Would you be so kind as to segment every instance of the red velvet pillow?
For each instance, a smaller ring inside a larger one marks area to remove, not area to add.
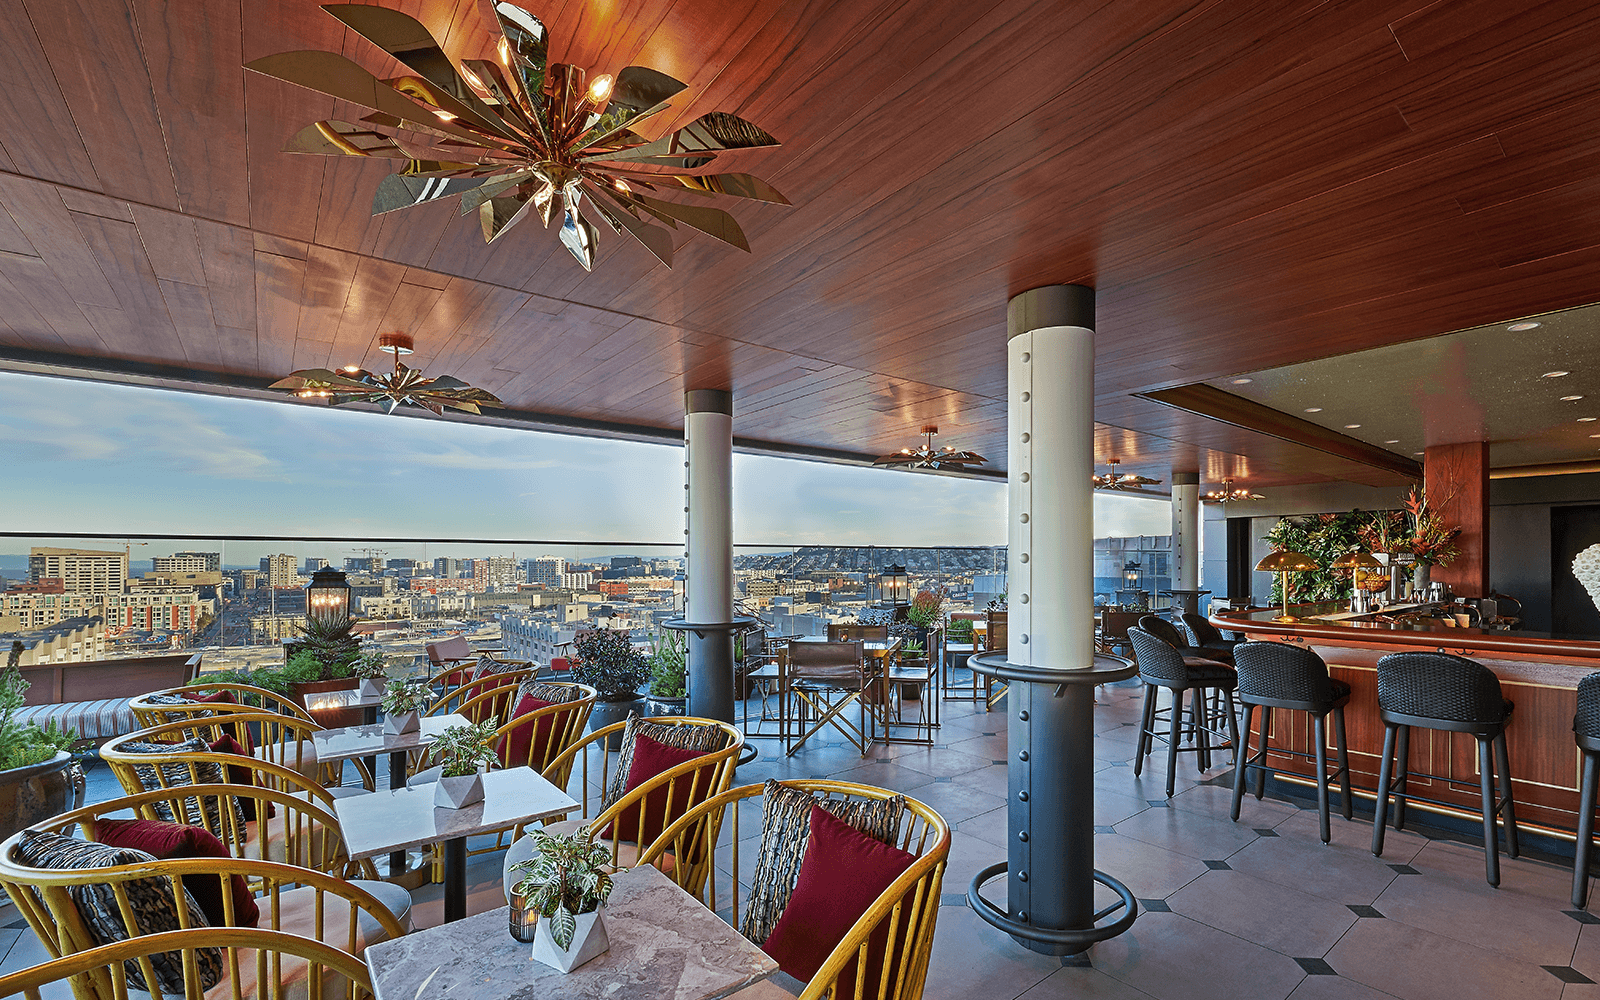
[[[669,825],[711,794],[712,774],[708,767],[680,775],[672,784],[670,803],[668,784],[663,784],[617,815],[614,822],[619,831],[617,839],[636,843],[642,848],[653,842]],[[633,755],[624,795],[655,777],[683,763],[706,755],[702,751],[668,746],[641,733],[635,736]],[[612,837],[613,823],[596,835],[597,841]],[[691,796],[691,784],[698,782]],[[644,813],[641,822],[641,805]]]
[[[550,663],[550,669],[552,673],[565,673],[570,671],[570,660],[566,657],[553,657]]]
[[[761,947],[787,974],[809,982],[851,928],[887,888],[916,861],[915,856],[856,830],[815,804],[811,809],[809,838],[793,893],[779,920]],[[886,919],[869,938],[864,997],[878,996],[885,947],[892,920]],[[834,996],[855,996],[856,961],[851,961],[839,975]],[[905,941],[901,933],[896,935],[896,957],[890,968],[891,981],[896,972],[899,950]],[[904,925],[909,917],[910,897],[903,901],[900,923]],[[938,905],[936,899],[923,905]]]
[[[231,858],[230,854],[219,839],[201,827],[159,821],[100,819],[95,822],[95,840],[108,846],[142,850],[161,860],[204,857]],[[219,877],[207,874],[184,876],[184,885],[212,926],[227,926]],[[236,874],[230,877],[236,926],[257,927],[259,920],[259,909],[243,876]]]
[[[214,753],[225,753],[251,757],[250,752],[231,735],[225,733],[209,745]],[[250,767],[229,765],[226,770],[228,782],[250,786],[254,786],[253,773]],[[237,800],[246,821],[256,820],[256,800],[248,797],[244,797]],[[272,804],[268,802],[269,818],[275,811]]]
[[[507,767],[525,766],[530,759],[530,744],[532,744],[531,759],[537,763],[542,762],[550,742],[555,720],[561,713],[551,713],[532,723],[524,722],[509,731],[497,744],[496,751]],[[513,720],[557,703],[525,695],[516,705],[513,714]]]

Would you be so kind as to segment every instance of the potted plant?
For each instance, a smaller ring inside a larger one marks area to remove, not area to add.
[[[387,681],[387,664],[382,654],[375,649],[358,657],[352,664],[352,670],[360,680],[359,692],[362,697],[380,696],[384,694]]]
[[[0,840],[32,824],[81,805],[85,785],[81,768],[70,750],[77,738],[72,730],[57,729],[53,719],[43,728],[33,723],[19,723],[14,714],[23,706],[29,683],[18,666],[23,646],[14,640],[6,667],[0,673]]]
[[[290,696],[308,710],[321,725],[330,729],[360,724],[362,713],[359,708],[310,708],[307,696],[329,691],[356,689],[358,681],[352,667],[360,655],[360,638],[352,634],[354,620],[346,616],[326,621],[308,616],[300,625],[301,638],[286,645],[287,661],[283,669]]]
[[[528,872],[513,888],[512,925],[538,917],[532,957],[566,974],[610,948],[603,917],[604,905],[612,890],[611,851],[602,844],[594,844],[586,827],[570,835],[550,834],[540,830],[529,831],[533,839],[534,857],[513,866],[515,870]]]
[[[655,643],[650,661],[651,671],[649,693],[649,709],[652,715],[663,716],[686,715],[686,640],[682,632],[665,631]]]
[[[439,770],[435,786],[434,807],[456,809],[484,800],[483,775],[496,760],[494,748],[497,726],[490,720],[481,723],[452,726],[444,730],[430,746],[429,753]]]
[[[397,680],[387,686],[380,703],[385,715],[385,734],[397,735],[418,730],[420,726],[420,712],[427,707],[432,696],[426,677],[411,677]]]
[[[645,656],[633,647],[626,632],[601,627],[582,634],[575,640],[570,655],[573,681],[595,687],[598,699],[592,710],[589,723],[591,733],[622,720],[644,708],[644,700],[637,691],[651,673]],[[620,733],[608,741],[613,749],[620,745]]]

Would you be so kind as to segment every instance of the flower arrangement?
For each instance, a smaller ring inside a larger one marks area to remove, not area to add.
[[[1407,544],[1417,561],[1425,565],[1448,565],[1459,553],[1456,541],[1462,530],[1458,527],[1449,527],[1438,513],[1430,508],[1420,488],[1414,485],[1403,505],[1411,520],[1411,532]]]
[[[549,930],[556,945],[564,950],[571,946],[579,915],[596,911],[608,898],[613,888],[613,881],[608,870],[611,864],[611,852],[605,845],[593,843],[588,828],[582,828],[570,835],[550,834],[540,830],[530,830],[535,856],[512,867],[527,873],[512,889],[522,899],[523,905],[536,910],[549,922]]]
[[[497,728],[493,720],[480,723],[452,726],[445,729],[429,747],[429,756],[442,768],[443,777],[460,777],[469,776],[493,765],[497,759],[494,748]]]
[[[942,585],[935,590],[925,589],[919,591],[912,600],[906,617],[912,624],[925,629],[936,626],[941,619],[946,598],[946,589]]]
[[[432,697],[432,692],[425,677],[409,677],[396,680],[389,684],[381,700],[381,707],[386,715],[395,716],[410,712],[423,711],[428,705]]]

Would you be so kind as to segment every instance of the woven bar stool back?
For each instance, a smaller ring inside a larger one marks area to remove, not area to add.
[[[1197,766],[1202,773],[1211,766],[1211,736],[1216,735],[1226,741],[1214,749],[1239,746],[1232,694],[1237,679],[1234,669],[1228,664],[1185,654],[1143,627],[1128,628],[1129,639],[1134,649],[1141,678],[1147,686],[1134,769],[1136,778],[1141,774],[1144,761],[1156,740],[1165,740],[1168,751],[1166,793],[1169,798],[1175,790],[1176,754],[1181,751],[1196,753]],[[1164,736],[1156,730],[1158,688],[1165,688],[1173,692],[1168,731]],[[1227,734],[1217,732],[1205,706],[1206,696],[1220,691],[1227,728]],[[1184,723],[1184,694],[1191,691],[1188,725]],[[1194,746],[1180,748],[1184,735],[1192,734]]]
[[[1577,708],[1573,723],[1574,737],[1583,759],[1582,776],[1580,780],[1581,798],[1579,811],[1572,894],[1573,905],[1581,909],[1586,906],[1597,787],[1600,783],[1600,672],[1588,674],[1580,681],[1577,691]]]

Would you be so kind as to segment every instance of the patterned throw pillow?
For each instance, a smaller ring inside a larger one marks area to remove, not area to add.
[[[194,704],[192,700],[184,696],[173,694],[152,694],[145,696],[145,702],[154,705],[171,705]]]
[[[520,702],[523,697],[531,697],[552,704],[561,704],[580,700],[583,696],[581,689],[573,685],[562,683],[555,683],[529,678],[521,682],[515,701]]]
[[[885,843],[894,843],[905,806],[905,797],[897,794],[887,799],[818,799],[806,790],[788,787],[768,778],[763,787],[764,802],[761,841],[743,921],[740,930],[745,937],[758,945],[766,941],[788,904],[796,884],[809,837],[811,806],[817,805],[852,828]]]
[[[636,715],[630,715],[622,732],[616,765],[603,798],[602,809],[608,808],[625,794],[632,761],[635,738],[640,732],[663,746],[708,753],[723,749],[726,735],[720,727],[713,725],[668,725],[643,721]]]
[[[221,764],[211,761],[193,763],[170,762],[157,765],[135,765],[135,772],[143,789],[151,790],[196,784],[193,778],[198,776],[200,785],[227,783],[229,778]],[[151,804],[156,818],[168,822],[181,822],[191,825],[201,825],[221,837],[224,833],[217,796],[182,799],[185,816],[181,821],[177,818],[167,802],[158,801]],[[134,742],[121,744],[118,749],[133,754],[213,753],[212,747],[206,740],[197,736],[180,743],[156,743]],[[236,797],[228,796],[237,826],[242,831],[246,818]]]
[[[474,680],[491,675],[517,669],[518,665],[512,662],[501,661],[489,654],[484,654],[479,656],[473,675]]]
[[[112,847],[51,833],[25,832],[18,844],[14,860],[29,867],[53,870],[80,870],[155,862],[154,856],[144,851]],[[162,876],[120,882],[136,919],[136,936],[180,929],[179,917],[170,882]],[[93,883],[70,887],[68,892],[97,946],[130,938],[111,883]],[[149,956],[161,991],[170,995],[184,996],[183,952],[175,951]],[[217,985],[224,973],[220,948],[202,948],[195,951],[203,990]],[[186,889],[182,895],[189,927],[211,926],[196,901]],[[124,962],[129,988],[149,991],[137,959]]]

